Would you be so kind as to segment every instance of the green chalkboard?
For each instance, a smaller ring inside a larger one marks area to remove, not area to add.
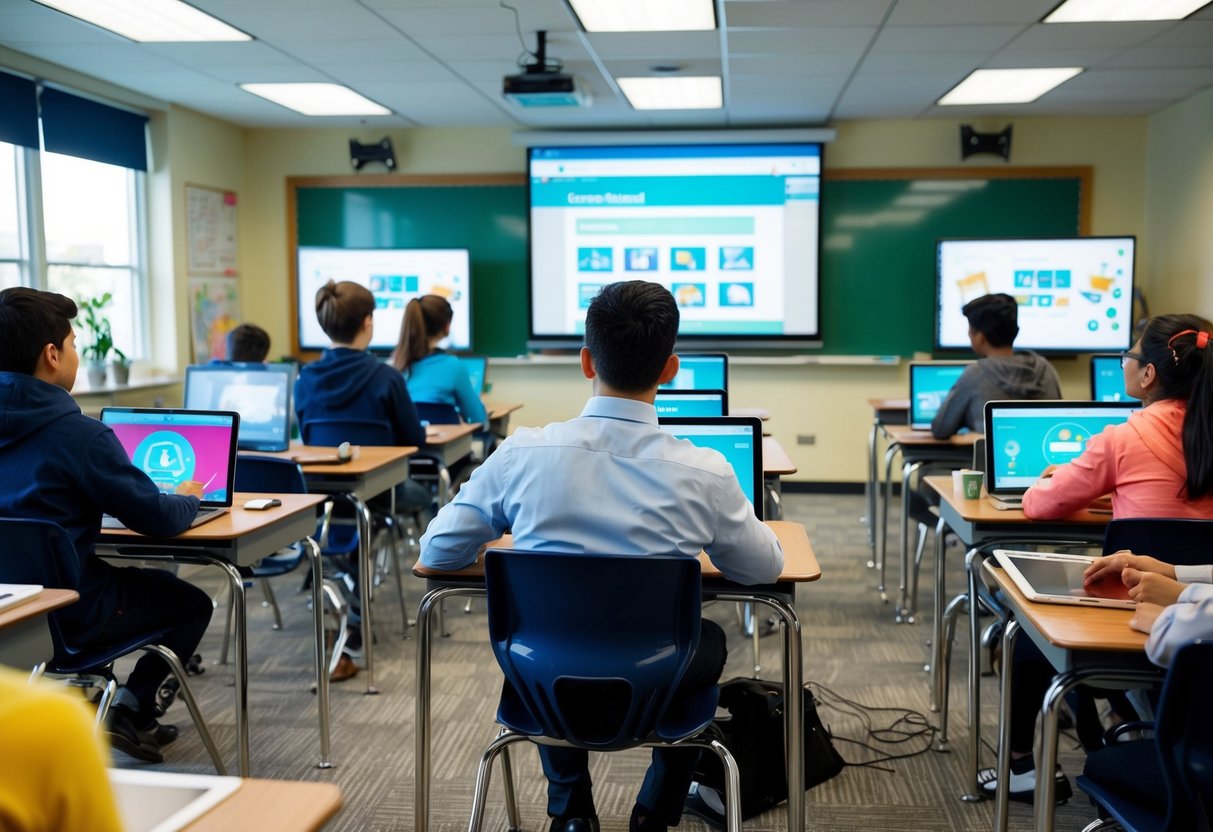
[[[824,354],[907,355],[932,348],[934,319],[935,243],[940,237],[1059,236],[1088,233],[1090,170],[1086,168],[1000,169],[828,171],[822,186],[821,322]],[[494,356],[518,355],[527,351],[527,205],[523,177],[383,177],[297,179],[289,182],[293,260],[294,246],[468,248],[471,254],[473,307],[473,351]]]

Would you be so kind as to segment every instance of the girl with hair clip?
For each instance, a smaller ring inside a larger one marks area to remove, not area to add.
[[[452,405],[456,407],[465,421],[471,423],[485,423],[486,412],[478,391],[473,390],[470,379],[458,358],[439,348],[439,343],[449,336],[453,311],[448,301],[439,295],[429,294],[411,300],[406,306],[399,339],[392,360],[393,365],[403,373],[410,395],[415,402]]]
[[[1125,422],[1091,437],[1081,457],[1045,473],[1040,481],[1025,493],[1023,513],[1033,519],[1060,519],[1111,493],[1112,518],[1213,518],[1213,324],[1197,315],[1163,315],[1150,319],[1134,348],[1121,354],[1126,391],[1145,405]],[[1020,638],[1015,648],[1010,741],[1011,758],[1010,797],[1030,803],[1036,780],[1032,750],[1037,714],[1054,671],[1030,639]],[[1122,580],[1131,587],[1142,581],[1143,572],[1165,572],[1166,563],[1120,553],[1096,560],[1087,571],[1086,581]],[[981,769],[977,778],[984,792],[993,797],[997,784],[994,768]],[[1056,795],[1059,802],[1071,796],[1070,783],[1058,768]],[[1133,588],[1130,593],[1140,601],[1152,599]],[[1135,620],[1134,627],[1148,630],[1146,623]],[[1147,576],[1152,586],[1160,576]]]

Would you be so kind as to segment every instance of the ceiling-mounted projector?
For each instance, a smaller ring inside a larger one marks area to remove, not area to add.
[[[589,106],[591,102],[590,91],[581,80],[563,72],[560,63],[554,60],[549,61],[546,56],[546,32],[540,30],[537,34],[538,47],[532,63],[526,65],[523,72],[503,78],[503,96],[523,107],[578,107]]]

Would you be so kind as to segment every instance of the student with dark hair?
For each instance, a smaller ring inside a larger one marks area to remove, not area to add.
[[[270,336],[265,330],[255,324],[241,324],[230,331],[227,335],[227,360],[231,362],[248,363],[264,363],[267,359],[271,344]]]
[[[455,570],[475,562],[481,546],[511,529],[515,548],[524,550],[579,551],[637,555],[674,553],[693,558],[702,549],[730,579],[749,585],[774,581],[782,570],[783,556],[774,534],[756,518],[728,464],[719,454],[677,439],[659,427],[654,403],[657,387],[675,376],[679,361],[673,350],[680,315],[671,293],[658,284],[636,281],[607,284],[589,306],[580,365],[594,392],[578,419],[517,431],[483,464],[430,525],[422,541],[421,562],[434,569]],[[548,808],[552,832],[596,832],[598,825],[585,751],[540,745],[539,752],[548,781]],[[678,824],[699,752],[693,749],[657,749],[630,818],[631,832],[661,831]],[[716,684],[725,662],[725,638],[718,624],[703,620],[700,640],[682,687],[684,691]]]
[[[1061,397],[1060,383],[1055,370],[1044,358],[1030,350],[1016,351],[1012,345],[1019,332],[1016,301],[1009,294],[986,294],[967,303],[962,310],[968,320],[971,345],[980,360],[965,369],[945,399],[932,422],[931,431],[936,439],[947,439],[963,428],[978,432],[984,431],[984,405],[992,400],[1057,399]]]
[[[448,300],[438,295],[431,294],[410,300],[406,306],[398,343],[393,356],[393,365],[403,373],[410,395],[415,402],[446,404],[457,408],[465,422],[482,424],[487,418],[478,390],[473,390],[469,376],[458,358],[439,348],[438,344],[449,336],[453,312]]]
[[[0,516],[51,520],[66,529],[80,560],[79,601],[53,614],[69,639],[82,646],[108,643],[158,627],[170,628],[162,643],[185,662],[193,654],[209,622],[213,606],[208,594],[164,570],[112,566],[94,554],[102,513],[114,515],[136,532],[162,538],[173,537],[188,528],[198,509],[203,487],[194,481],[181,484],[177,494],[163,494],[145,473],[133,465],[110,427],[82,414],[71,393],[79,362],[71,320],[77,313],[76,303],[61,295],[25,288],[0,290]],[[141,656],[111,708],[108,728],[113,746],[143,761],[161,762],[160,748],[177,737],[176,727],[155,722],[156,693],[170,670],[158,655]]]

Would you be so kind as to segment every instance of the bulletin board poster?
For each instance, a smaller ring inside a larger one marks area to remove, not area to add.
[[[238,325],[240,311],[238,282],[235,278],[219,277],[191,277],[189,281],[190,309],[193,356],[194,363],[205,363],[213,359],[226,359],[226,338],[228,333]]]
[[[237,197],[235,192],[195,185],[186,184],[186,205],[188,261],[187,273],[191,276],[218,276],[236,277],[238,272],[237,221]]]

